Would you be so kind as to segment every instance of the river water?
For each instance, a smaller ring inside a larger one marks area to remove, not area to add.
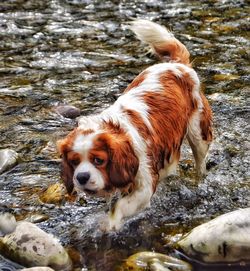
[[[10,170],[0,175],[0,207],[2,211],[9,211],[19,219],[27,219],[34,215],[41,215],[45,218],[38,225],[44,230],[57,236],[65,246],[69,248],[74,256],[75,267],[86,268],[83,270],[116,270],[126,257],[137,251],[148,250],[167,253],[171,250],[173,240],[193,227],[222,213],[250,205],[249,154],[249,107],[248,103],[249,83],[249,17],[250,11],[247,1],[240,0],[178,1],[167,1],[139,0],[135,1],[67,0],[2,0],[0,7],[0,148],[11,148],[18,152],[19,156],[18,164]],[[76,124],[76,120],[65,118],[56,113],[55,108],[63,104],[77,106],[83,115],[98,112],[112,104],[137,74],[145,68],[157,62],[124,26],[132,18],[140,18],[149,19],[167,26],[190,49],[194,67],[202,80],[205,92],[213,108],[215,136],[208,161],[208,176],[198,183],[195,180],[191,153],[188,147],[184,146],[178,177],[170,178],[160,185],[153,199],[151,208],[128,220],[123,230],[117,233],[104,234],[97,228],[98,220],[103,214],[107,204],[101,199],[89,198],[73,202],[65,201],[60,204],[44,204],[39,199],[38,194],[50,185],[60,181],[60,160],[56,150],[56,141],[66,135]],[[7,268],[15,270],[15,265],[2,259],[2,264]]]

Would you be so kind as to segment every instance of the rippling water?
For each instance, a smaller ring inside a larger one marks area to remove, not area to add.
[[[122,260],[135,251],[144,250],[168,251],[169,247],[165,245],[171,236],[184,232],[195,225],[221,213],[241,207],[249,206],[249,141],[247,141],[249,112],[247,101],[249,73],[249,7],[246,1],[152,1],[48,0],[3,0],[0,5],[0,132],[1,148],[10,148],[16,150],[20,156],[18,166],[0,176],[0,210],[13,212],[19,220],[35,214],[46,214],[50,218],[38,225],[45,230],[54,234],[67,246],[81,256],[76,265],[94,270],[114,270]],[[215,122],[215,140],[208,163],[210,169],[207,177],[199,184],[194,181],[190,150],[184,147],[180,171],[180,178],[172,178],[160,186],[153,200],[152,208],[129,220],[122,232],[103,235],[95,225],[106,206],[103,201],[89,198],[86,204],[66,202],[61,205],[43,204],[38,199],[38,192],[59,180],[59,159],[56,149],[56,140],[62,137],[76,125],[76,121],[62,117],[55,112],[54,107],[61,104],[69,104],[78,107],[83,115],[99,111],[113,103],[127,85],[141,70],[157,61],[145,53],[144,48],[124,26],[132,18],[143,18],[153,20],[169,27],[190,50],[195,67],[203,82],[206,93],[213,107]],[[14,265],[8,264],[14,270]]]

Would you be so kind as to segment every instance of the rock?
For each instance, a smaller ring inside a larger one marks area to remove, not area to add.
[[[71,260],[68,254],[59,241],[50,234],[48,234],[35,225],[29,222],[23,221],[17,223],[16,229],[13,233],[6,235],[2,238],[0,238],[0,253],[6,257],[24,266],[30,267],[39,266],[48,266],[56,270],[65,270],[63,271],[71,270],[72,265]]]
[[[14,150],[8,149],[4,149],[0,150],[0,173],[1,173],[11,168],[16,165],[18,157],[18,155]]]
[[[178,247],[187,255],[192,258],[196,258],[205,262],[227,262],[250,261],[250,207],[245,209],[241,209],[222,215],[214,219],[195,228],[177,243]]]
[[[56,112],[66,118],[74,119],[75,118],[81,115],[79,114],[81,113],[80,109],[75,107],[76,106],[64,105],[60,105],[62,106],[57,106],[55,109]]]
[[[29,217],[25,219],[27,221],[33,223],[39,223],[45,221],[49,219],[49,216],[44,214],[34,214]]]
[[[47,267],[33,267],[31,268],[26,268],[19,270],[22,271],[54,271],[54,269]]]
[[[141,270],[160,271],[164,270],[165,271],[171,270],[174,271],[190,271],[192,270],[191,265],[179,259],[173,257],[158,253],[152,252],[139,252],[129,257],[123,265],[122,267],[125,269],[137,271]]]
[[[214,80],[219,81],[224,81],[235,80],[240,78],[240,76],[235,74],[215,74],[213,77]]]
[[[9,213],[5,213],[0,215],[0,236],[4,236],[5,235],[14,232],[15,229],[17,224],[16,221],[15,217],[11,214]]]
[[[59,183],[55,183],[55,184],[50,185],[46,190],[39,195],[40,200],[44,203],[55,204],[60,204],[65,198],[66,192],[65,187],[63,184]]]

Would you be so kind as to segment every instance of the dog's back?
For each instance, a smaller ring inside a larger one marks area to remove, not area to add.
[[[131,23],[130,28],[140,40],[150,46],[153,52],[164,63],[153,65],[144,71],[127,87],[126,91],[145,86],[145,93],[147,88],[154,90],[157,86],[156,80],[164,90],[163,92],[150,92],[146,93],[144,99],[150,107],[152,114],[149,114],[150,121],[154,131],[153,139],[159,152],[164,152],[164,161],[160,161],[155,157],[157,163],[154,167],[158,170],[160,169],[160,176],[164,177],[174,172],[180,156],[180,146],[184,136],[186,135],[192,149],[195,158],[197,171],[198,175],[203,175],[206,171],[205,158],[210,144],[212,140],[212,113],[209,105],[204,95],[200,90],[200,82],[196,73],[191,67],[190,54],[186,47],[169,31],[164,27],[150,21],[144,20],[136,20]],[[161,140],[156,139],[160,136]],[[164,164],[168,164],[167,168]]]

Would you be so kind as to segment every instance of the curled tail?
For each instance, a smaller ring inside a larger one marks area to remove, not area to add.
[[[146,20],[136,20],[131,23],[129,27],[136,35],[141,41],[146,43],[150,45],[154,53],[162,60],[166,62],[170,61],[172,62],[176,62],[184,64],[191,67],[190,58],[189,60],[190,55],[187,49],[179,40],[175,38],[173,34],[164,27],[153,22]]]

